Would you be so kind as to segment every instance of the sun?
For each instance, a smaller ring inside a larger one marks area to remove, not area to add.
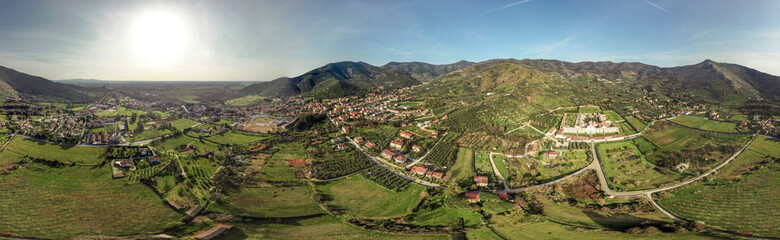
[[[184,51],[190,39],[187,27],[183,18],[175,13],[168,11],[156,10],[141,13],[135,19],[131,28],[130,41],[132,45],[133,52],[145,62],[158,64],[171,62]]]

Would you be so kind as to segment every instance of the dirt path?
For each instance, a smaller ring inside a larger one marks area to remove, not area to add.
[[[508,191],[510,189],[505,179],[502,175],[500,171],[498,169],[494,161],[494,160],[493,156],[497,154],[496,153],[490,152],[489,154],[489,158],[493,171],[504,186],[504,191]]]

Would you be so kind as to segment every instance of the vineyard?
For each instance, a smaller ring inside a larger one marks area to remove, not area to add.
[[[442,138],[440,141],[428,154],[423,161],[434,164],[440,167],[451,166],[454,162],[457,155],[457,150],[458,148],[455,143],[455,137],[455,136],[459,135],[451,132]]]
[[[404,190],[409,186],[410,180],[400,176],[384,167],[376,165],[374,165],[369,168],[365,170],[362,174],[365,178],[374,182],[386,188],[399,192]]]
[[[312,166],[312,177],[318,179],[331,179],[347,175],[370,167],[373,163],[363,154],[359,151],[355,150],[350,152],[350,157],[345,160],[316,161]]]

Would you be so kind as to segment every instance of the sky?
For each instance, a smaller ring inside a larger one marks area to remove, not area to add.
[[[780,76],[780,1],[770,0],[602,0],[509,0],[505,1],[415,0],[367,1],[363,0],[191,1],[129,1],[107,0],[96,1],[42,0],[30,1],[0,0],[0,65],[51,79],[151,80],[206,80],[267,81],[285,76],[294,77],[331,62],[346,61],[361,61],[380,66],[392,61],[420,61],[435,64],[444,64],[464,60],[476,62],[501,58],[557,59],[567,61],[588,61],[639,62],[665,67],[695,64],[705,59],[739,64]]]

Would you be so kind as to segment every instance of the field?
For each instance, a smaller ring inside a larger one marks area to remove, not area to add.
[[[711,144],[715,145],[723,143],[734,144],[743,144],[748,141],[749,136],[737,135],[713,134],[709,134],[677,126],[673,126],[658,130],[655,125],[652,131],[643,135],[646,140],[659,147],[656,152],[665,151],[669,152],[673,151],[698,148],[707,144]],[[660,154],[650,154],[645,157],[652,162],[658,161]]]
[[[126,181],[112,179],[109,167],[96,168],[88,167],[74,167],[52,168],[36,164],[26,164],[25,166],[0,179],[0,203],[3,207],[3,214],[0,214],[0,232],[10,232],[15,235],[42,238],[63,239],[78,235],[108,235],[113,236],[142,234],[161,231],[169,223],[178,221],[181,215],[164,204],[153,191],[141,184],[126,185]]]
[[[748,115],[740,114],[742,115],[734,115],[730,116],[730,119],[737,121],[747,121],[748,119]]]
[[[307,155],[302,153],[305,148],[302,143],[297,142],[293,143],[286,143],[277,146],[279,149],[265,164],[262,168],[261,172],[267,180],[278,181],[285,181],[298,180],[295,176],[295,174],[292,170],[291,172],[286,160],[295,159],[305,159]]]
[[[616,230],[626,229],[640,224],[645,221],[671,222],[672,220],[662,213],[658,211],[626,214],[616,213],[612,213],[596,210],[582,209],[570,206],[565,203],[558,203],[546,198],[539,198],[544,205],[544,213],[547,217],[556,221],[566,223],[575,226],[591,228],[604,228]]]
[[[422,211],[415,214],[410,223],[425,226],[438,226],[445,225],[452,226],[457,224],[462,219],[465,226],[470,227],[476,227],[481,225],[481,215],[470,209],[466,209],[443,206],[430,211]]]
[[[502,240],[503,238],[495,233],[491,229],[487,228],[483,229],[478,229],[470,230],[466,232],[467,239],[480,240]]]
[[[478,150],[474,152],[474,164],[476,173],[483,176],[490,176],[492,179],[493,173],[492,165],[490,164],[488,152]]]
[[[253,135],[243,134],[233,131],[229,131],[222,134],[210,136],[206,139],[219,143],[224,144],[243,144],[250,143],[264,139],[269,138],[271,135],[256,135],[258,136]]]
[[[218,238],[220,240],[257,239],[306,239],[310,240],[329,239],[373,239],[380,240],[393,239],[406,240],[449,239],[448,235],[412,235],[396,234],[367,230],[341,222],[337,217],[326,215],[303,218],[288,218],[276,220],[260,221],[256,221],[248,223],[235,223],[233,229],[225,236]]]
[[[604,169],[605,175],[611,186],[620,190],[636,190],[657,187],[665,183],[673,182],[684,178],[681,174],[674,172],[664,174],[656,170],[654,164],[646,160],[645,157],[633,143],[629,141],[623,142],[616,142],[600,144],[598,150],[602,166]]]
[[[63,146],[45,143],[27,139],[18,136],[14,138],[0,154],[0,163],[5,162],[15,162],[22,159],[26,156],[37,158],[41,158],[52,161],[56,160],[63,163],[90,164],[96,164],[104,162],[106,147],[90,147],[68,146]]]
[[[581,229],[575,227],[563,225],[549,221],[525,224],[512,222],[505,216],[499,216],[495,218],[498,223],[496,229],[501,235],[511,239],[576,239],[601,240],[624,239],[635,239],[639,240],[664,239],[682,240],[697,239],[721,239],[709,236],[705,233],[668,233],[649,235],[638,235],[612,231],[597,231]]]
[[[249,96],[245,96],[233,99],[224,102],[228,105],[235,106],[246,106],[261,100],[265,99],[265,97],[257,95],[247,95]]]
[[[631,126],[633,126],[636,131],[639,132],[643,131],[646,128],[647,124],[636,118],[632,116],[628,116],[624,118],[629,122]]]
[[[670,121],[686,126],[699,129],[716,132],[721,132],[736,133],[736,123],[731,122],[727,122],[715,121],[700,117],[682,115]]]
[[[537,169],[540,175],[539,179],[543,182],[551,181],[560,177],[574,172],[588,165],[590,161],[586,151],[577,151],[573,152],[563,151],[561,156],[556,159],[543,161],[550,163],[550,165],[538,165]]]
[[[189,119],[183,118],[182,119],[178,119],[173,121],[170,123],[172,127],[180,131],[193,126],[197,124],[197,122]]]
[[[501,155],[494,155],[493,158],[496,167],[501,174],[505,179],[509,177],[509,173],[503,159],[503,156]]]
[[[593,106],[583,106],[579,107],[579,113],[600,113],[603,111],[599,108],[601,107]]]
[[[160,129],[146,130],[127,139],[128,142],[138,141],[150,139],[162,136],[173,132],[166,128],[162,128]]]
[[[620,128],[620,133],[624,135],[629,135],[637,133],[636,131],[631,125],[624,121],[624,122],[617,123]]]
[[[466,148],[460,148],[458,152],[457,159],[450,172],[452,179],[459,183],[463,181],[467,182],[472,181],[475,172],[473,162],[474,164],[474,153],[472,149]]]
[[[156,147],[165,150],[172,150],[178,147],[183,145],[190,144],[198,148],[200,152],[204,152],[211,151],[218,152],[218,145],[212,142],[208,141],[202,141],[196,138],[183,134],[182,135],[165,139],[163,142],[153,144]]]
[[[332,208],[355,217],[388,217],[401,216],[405,215],[421,201],[421,193],[425,191],[424,187],[416,184],[412,184],[407,188],[401,192],[397,192],[387,189],[367,180],[362,175],[357,175],[344,179],[317,186],[322,192],[326,199],[331,199],[327,204]]]
[[[312,192],[310,186],[304,185],[302,186],[266,188],[246,187],[238,189],[229,190],[227,193],[227,200],[223,203],[218,202],[208,206],[209,210],[237,215],[267,218],[288,217],[295,217],[315,215],[325,213],[311,198]]]
[[[609,111],[604,111],[605,116],[608,121],[616,122],[619,121],[623,120],[623,119],[620,115],[615,112],[611,110],[607,110]]]
[[[108,110],[95,114],[97,116],[104,116],[108,117],[119,116],[130,116],[134,113],[139,116],[144,114],[147,113],[141,110],[126,108],[121,106],[117,106],[116,108],[112,110]]]

